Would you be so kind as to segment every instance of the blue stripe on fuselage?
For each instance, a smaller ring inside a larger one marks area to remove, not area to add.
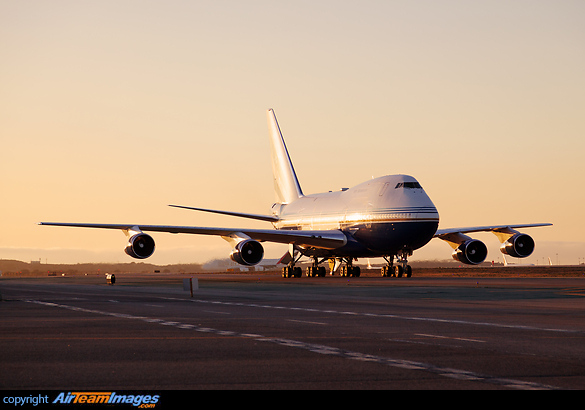
[[[338,256],[355,257],[375,257],[393,255],[404,249],[412,251],[421,248],[432,239],[438,227],[438,220],[414,220],[410,221],[374,223],[369,226],[365,224],[358,224],[343,230],[348,238],[347,244],[342,247],[333,250],[311,249],[304,252],[308,256],[334,257]]]

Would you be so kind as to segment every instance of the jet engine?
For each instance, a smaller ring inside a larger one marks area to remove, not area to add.
[[[500,247],[500,251],[505,254],[515,257],[522,258],[527,257],[532,254],[535,246],[534,240],[528,234],[517,233],[504,242]]]
[[[143,233],[139,233],[131,237],[124,251],[130,256],[134,258],[140,259],[144,259],[150,257],[153,253],[155,249],[155,243],[152,237],[148,235]]]
[[[251,239],[247,239],[240,242],[236,245],[230,256],[231,259],[239,264],[248,266],[255,265],[260,262],[263,258],[264,252],[263,246],[257,241]]]
[[[457,260],[463,263],[468,264],[476,265],[482,263],[487,256],[487,248],[484,243],[478,240],[474,239],[470,239],[460,244],[458,248],[456,248],[452,255],[453,259]]]

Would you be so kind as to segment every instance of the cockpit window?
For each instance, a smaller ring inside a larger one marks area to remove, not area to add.
[[[417,182],[401,182],[396,185],[395,189],[401,188],[414,189],[422,189],[422,186]]]

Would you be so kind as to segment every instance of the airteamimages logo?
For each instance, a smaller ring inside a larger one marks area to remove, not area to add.
[[[19,408],[28,408],[63,407],[63,409],[84,407],[96,409],[101,405],[105,405],[113,410],[116,406],[132,407],[144,409],[151,409],[161,405],[161,394],[136,394],[133,392],[97,392],[93,391],[51,392],[45,392],[34,394],[22,394],[24,391],[13,391],[6,395],[0,396],[0,408],[7,405]],[[163,401],[168,404],[168,396]]]
[[[146,395],[124,394],[119,394],[115,392],[61,392],[52,403],[55,404],[62,404],[66,405],[70,404],[81,405],[86,404],[90,405],[95,404],[128,404],[140,408],[154,408],[159,401],[160,395]]]

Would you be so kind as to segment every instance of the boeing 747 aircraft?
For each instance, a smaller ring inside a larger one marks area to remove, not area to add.
[[[267,111],[274,182],[278,202],[273,205],[271,214],[264,215],[170,205],[179,208],[216,213],[270,222],[274,229],[252,229],[128,224],[109,224],[41,222],[40,225],[114,229],[121,229],[130,239],[124,251],[132,257],[142,259],[150,257],[155,249],[155,240],[143,231],[213,235],[222,236],[233,248],[230,257],[237,263],[250,266],[258,264],[264,257],[263,241],[289,244],[289,251],[279,260],[287,266],[283,268],[283,277],[301,277],[301,267],[295,266],[302,256],[311,258],[313,263],[307,270],[307,276],[325,276],[326,271],[323,262],[330,261],[331,274],[340,271],[341,276],[360,276],[360,269],[352,263],[359,258],[383,257],[388,264],[381,269],[382,276],[411,277],[412,271],[407,259],[417,250],[434,238],[440,238],[453,247],[453,258],[464,263],[474,265],[482,263],[487,256],[487,249],[484,243],[465,234],[483,231],[493,232],[501,242],[501,252],[510,256],[522,258],[529,256],[534,251],[534,241],[528,234],[520,233],[515,229],[551,225],[546,223],[486,226],[446,229],[438,229],[439,215],[434,204],[416,179],[407,175],[389,175],[369,180],[351,188],[305,196],[301,188],[273,110]]]

